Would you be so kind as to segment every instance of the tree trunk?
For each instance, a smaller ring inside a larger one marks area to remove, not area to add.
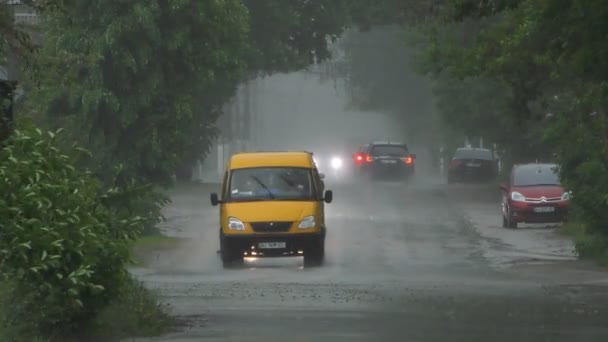
[[[16,82],[10,81],[0,80],[0,141],[4,141],[9,136],[14,119],[13,108],[14,91],[16,88]]]
[[[194,162],[189,161],[185,161],[177,168],[175,172],[177,180],[180,181],[190,181],[192,180],[193,172]]]

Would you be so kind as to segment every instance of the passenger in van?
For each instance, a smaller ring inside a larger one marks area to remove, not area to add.
[[[248,197],[253,196],[259,191],[259,187],[253,180],[249,178],[244,178],[238,177],[235,181],[236,185],[232,187],[232,196],[237,197]]]

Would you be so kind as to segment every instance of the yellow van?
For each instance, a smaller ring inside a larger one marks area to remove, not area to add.
[[[215,206],[220,205],[220,229],[219,233],[221,257],[224,267],[242,263],[245,256],[260,257],[303,256],[305,266],[318,266],[322,264],[324,256],[326,230],[323,204],[332,202],[333,194],[330,190],[325,191],[322,178],[313,160],[312,152],[254,152],[235,154],[231,158],[226,170],[221,191],[221,199],[216,192],[211,194],[211,203]]]

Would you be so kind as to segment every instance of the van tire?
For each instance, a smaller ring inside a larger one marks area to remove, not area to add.
[[[243,256],[233,252],[234,251],[222,251],[221,253],[222,263],[224,268],[232,268],[241,266],[244,264],[244,260]]]
[[[324,254],[325,250],[324,246],[325,242],[323,237],[319,237],[316,241],[312,242],[304,251],[304,267],[317,267],[322,265],[324,260]]]
[[[227,243],[225,241],[221,236],[220,239],[220,252],[222,263],[224,268],[229,268],[241,266],[244,264],[244,260],[242,252],[235,250]]]

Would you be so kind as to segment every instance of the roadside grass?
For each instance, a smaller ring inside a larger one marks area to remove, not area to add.
[[[561,233],[572,238],[575,243],[577,253],[581,259],[593,260],[603,266],[608,266],[608,238],[589,232],[585,225],[578,221],[571,221],[562,225],[560,229]]]
[[[33,341],[38,342],[47,341],[34,332],[33,332],[26,338],[19,339],[22,333],[31,329],[32,325],[28,322],[15,321],[12,317],[13,305],[20,303],[22,300],[18,298],[14,298],[15,284],[11,281],[7,279],[0,279],[0,341]]]
[[[140,237],[135,243],[132,250],[133,265],[138,266],[145,266],[148,260],[153,257],[153,255],[160,251],[175,249],[183,242],[183,239],[167,236],[160,234],[155,234],[153,235],[148,235]]]
[[[170,330],[176,324],[168,312],[168,306],[161,303],[156,292],[145,287],[142,282],[129,276],[118,295],[95,319],[87,330],[92,333],[92,337],[116,340],[134,337],[148,337],[157,336]],[[132,256],[134,265],[144,266],[150,258],[159,251],[177,248],[182,241],[182,239],[167,236],[159,234],[141,236],[133,245]],[[92,340],[91,336],[84,336],[85,340]]]
[[[118,295],[90,321],[61,336],[44,336],[44,333],[39,331],[39,321],[34,319],[28,320],[15,320],[12,315],[16,305],[20,305],[29,300],[16,295],[14,284],[6,280],[0,281],[0,341],[33,342],[78,341],[104,341],[140,337],[148,337],[157,336],[169,331],[176,324],[168,312],[166,305],[160,303],[158,296],[155,292],[144,287],[142,283],[129,276],[121,283]]]
[[[158,294],[147,288],[139,281],[130,277],[123,287],[121,293],[96,317],[87,331],[95,338],[112,339],[112,340],[129,338],[134,337],[150,337],[160,335],[168,331],[173,327],[175,322],[169,314],[167,305],[160,303]],[[85,340],[93,340],[88,336],[84,336]]]

